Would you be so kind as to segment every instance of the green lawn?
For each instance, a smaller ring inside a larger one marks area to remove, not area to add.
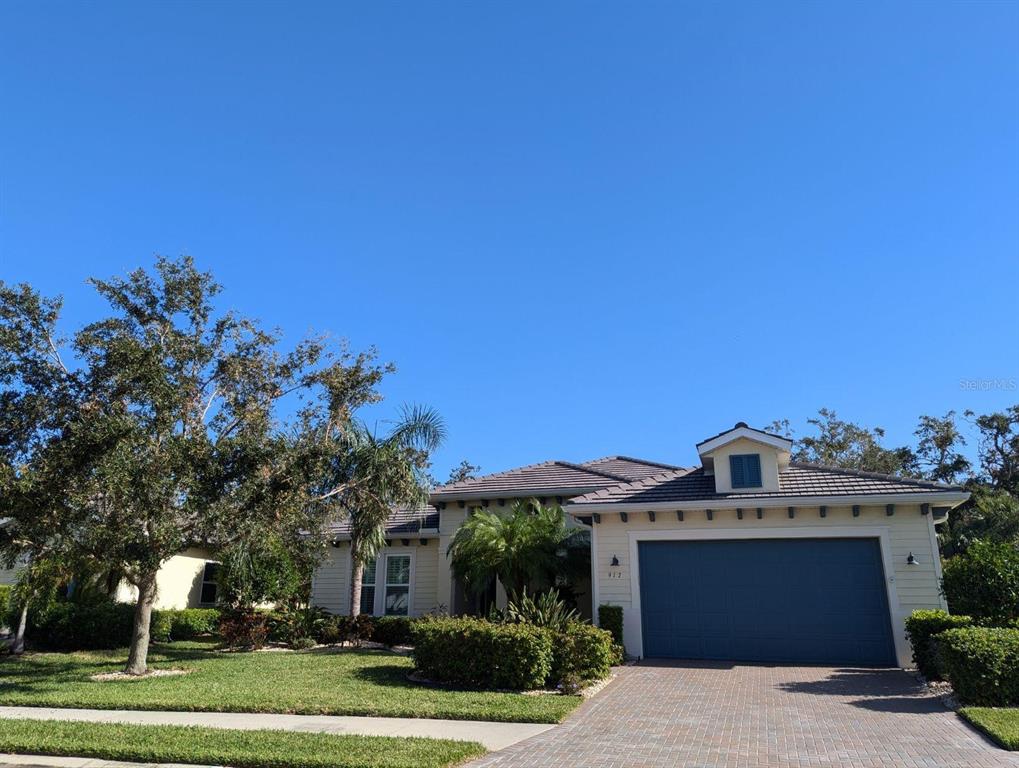
[[[1019,708],[964,707],[959,711],[964,717],[1008,750],[1019,750]]]
[[[120,670],[126,657],[125,650],[70,653],[42,653],[0,659],[0,705],[25,705],[113,709],[182,710],[416,717],[543,723],[558,723],[581,702],[581,697],[445,690],[413,684],[405,678],[412,665],[410,658],[383,651],[362,650],[289,652],[217,653],[209,643],[192,642],[153,645],[149,657],[152,668],[182,668],[192,670],[188,675],[100,683],[89,679],[92,674]]]
[[[458,764],[484,753],[485,749],[477,743],[423,738],[397,738],[266,731],[250,731],[197,727],[137,725],[52,721],[0,720],[0,752],[48,755],[70,755],[151,763],[195,763],[207,765],[228,765],[237,768],[440,768]]]

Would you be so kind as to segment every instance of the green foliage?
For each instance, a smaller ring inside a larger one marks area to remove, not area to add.
[[[227,647],[259,649],[263,647],[269,635],[269,618],[266,612],[248,609],[223,610],[219,619],[218,633]]]
[[[382,616],[375,620],[371,636],[371,641],[391,647],[410,645],[413,641],[413,632],[412,628],[414,620],[405,617],[393,616]]]
[[[562,686],[564,693],[572,693],[581,684],[601,679],[608,675],[614,660],[612,636],[609,632],[578,621],[572,621],[553,633],[553,661],[548,680],[550,686]]]
[[[563,545],[576,532],[566,527],[565,514],[560,506],[544,506],[534,499],[516,501],[508,508],[475,509],[457,530],[448,551],[456,577],[463,580],[469,590],[479,593],[488,588],[494,579],[498,579],[512,599],[522,594],[529,585],[548,581],[555,572],[563,551]]]
[[[416,622],[413,627],[414,643],[413,659],[417,670],[430,680],[472,688],[489,689],[530,690],[542,687],[549,675],[552,663],[552,636],[547,630],[525,624],[496,624],[473,618],[429,618]]]
[[[939,527],[939,536],[944,554],[951,557],[964,552],[978,540],[1013,543],[1019,547],[1019,498],[1005,491],[993,489],[977,483],[971,483],[968,487],[972,495],[970,500],[951,512],[946,523]]]
[[[262,537],[238,539],[222,551],[217,575],[219,602],[234,608],[252,607],[264,603],[289,604],[295,602],[301,596],[310,580],[310,574],[278,534]]]
[[[60,601],[29,613],[28,635],[33,648],[52,650],[78,650],[118,648],[128,645],[131,640],[135,609],[135,604],[106,601],[94,603],[84,603],[72,601]],[[150,632],[153,640],[161,642],[169,639],[171,626],[170,617],[158,611],[153,611]]]
[[[944,562],[942,588],[952,610],[971,615],[976,622],[1000,626],[1019,619],[1019,550],[1012,544],[977,541],[964,552]]]
[[[955,411],[949,411],[943,418],[921,415],[917,429],[914,433],[918,440],[916,454],[918,463],[923,469],[923,476],[927,479],[940,483],[955,484],[968,475],[972,468],[971,462],[958,450],[966,445],[966,440],[958,428]]]
[[[512,622],[525,623],[549,629],[558,632],[564,631],[569,624],[579,621],[579,615],[577,611],[568,607],[560,598],[557,590],[551,590],[541,593],[535,598],[530,597],[525,589],[520,598],[508,603],[505,615],[507,620]]]
[[[619,606],[603,604],[598,607],[598,612],[599,626],[612,634],[615,643],[619,645],[623,645],[623,608]]]
[[[881,445],[885,432],[880,426],[872,429],[841,420],[833,410],[821,407],[817,417],[806,420],[818,433],[800,438],[796,443],[793,454],[794,460],[836,467],[840,467],[896,475],[917,476],[919,471],[915,454],[909,447],[886,448]]]
[[[963,703],[990,706],[1013,706],[1019,704],[1019,629],[975,627],[946,630],[938,636],[939,666],[952,686],[956,694]]]
[[[11,612],[11,599],[12,587],[9,585],[0,585],[0,626],[8,625],[11,623],[8,617]]]
[[[929,681],[942,679],[942,674],[937,665],[937,651],[936,636],[947,629],[971,626],[974,621],[968,616],[951,615],[942,610],[914,610],[905,621],[907,634],[913,648],[913,659],[919,672]]]
[[[1015,751],[1019,750],[1019,708],[1003,708],[963,707],[958,711],[962,716],[1006,749]]]
[[[216,711],[438,718],[514,722],[558,722],[581,702],[576,696],[524,696],[514,693],[454,690],[412,682],[407,675],[414,669],[411,657],[380,650],[351,649],[330,653],[278,653],[220,652],[212,640],[153,646],[151,660],[155,668],[187,668],[193,672],[185,676],[150,678],[142,684],[95,682],[89,676],[118,670],[123,651],[30,654],[15,661],[1,662],[0,705],[13,705],[115,709],[157,709],[183,711]]]
[[[167,618],[170,623],[169,633],[172,640],[188,640],[203,635],[211,635],[217,633],[221,613],[218,609],[206,608],[189,608],[183,609],[162,610],[159,613]]]
[[[238,768],[405,768],[446,768],[485,753],[484,747],[476,743],[450,740],[221,729],[211,727],[147,725],[21,720],[3,720],[0,729],[0,747],[3,751],[30,754],[82,756],[143,764],[188,763],[203,765],[229,765]]]
[[[309,647],[308,640],[312,646],[322,638],[331,619],[330,614],[322,608],[311,606],[277,611],[268,614],[269,637],[275,641],[285,643],[293,647]]]
[[[394,507],[423,505],[427,500],[429,479],[427,475],[428,455],[445,440],[445,426],[437,411],[421,406],[404,406],[400,418],[386,435],[381,436],[364,423],[353,421],[346,426],[339,443],[337,457],[329,464],[328,483],[337,489],[331,500],[348,519],[350,526],[351,579],[350,600],[353,616],[360,612],[362,578],[364,565],[375,558],[385,542],[385,527]]]
[[[337,493],[323,472],[343,451],[346,426],[356,408],[379,399],[377,384],[392,367],[375,365],[374,353],[352,355],[344,348],[332,349],[319,339],[306,340],[287,353],[279,349],[280,333],[264,331],[256,322],[216,309],[219,285],[188,258],[160,258],[151,271],[139,269],[122,278],[89,281],[110,307],[108,315],[80,329],[67,345],[56,331],[60,302],[39,296],[31,287],[0,284],[0,383],[4,397],[0,415],[0,517],[12,517],[14,534],[0,543],[1,556],[62,557],[112,564],[139,589],[139,639],[144,638],[159,565],[196,542],[263,538],[269,532],[317,534],[333,511],[321,502]],[[139,641],[130,647],[128,671],[145,671],[147,644]]]
[[[1001,412],[976,416],[975,421],[981,436],[979,449],[980,453],[981,473],[984,480],[995,489],[1006,491],[1014,497],[1019,497],[1019,404],[1010,407]],[[976,415],[971,410],[965,413],[969,418]]]

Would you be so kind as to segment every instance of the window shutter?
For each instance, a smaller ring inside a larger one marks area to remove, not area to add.
[[[745,457],[747,468],[747,485],[750,487],[759,487],[762,485],[761,478],[760,456],[756,454]]]
[[[733,488],[745,487],[746,483],[744,456],[734,455],[730,457],[731,484]]]

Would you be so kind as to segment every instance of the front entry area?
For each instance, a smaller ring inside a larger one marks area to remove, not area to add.
[[[701,659],[864,666],[894,666],[896,661],[880,547],[877,538],[800,538],[723,540],[643,541],[638,543],[643,658]]]

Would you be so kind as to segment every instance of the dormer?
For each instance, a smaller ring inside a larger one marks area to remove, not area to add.
[[[731,429],[697,444],[697,448],[705,474],[714,476],[716,492],[720,494],[774,492],[779,492],[779,475],[788,468],[791,456],[792,441],[786,438],[749,427],[745,422],[739,422]]]

